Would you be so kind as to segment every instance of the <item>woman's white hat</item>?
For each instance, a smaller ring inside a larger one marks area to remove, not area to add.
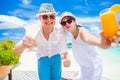
[[[37,15],[38,16],[48,14],[54,14],[52,13],[56,14],[55,10],[54,9],[52,4],[50,3],[43,3],[40,5],[39,12]]]
[[[61,20],[65,17],[70,16],[74,18],[76,20],[75,16],[70,12],[66,12],[62,13],[60,20],[61,23]]]

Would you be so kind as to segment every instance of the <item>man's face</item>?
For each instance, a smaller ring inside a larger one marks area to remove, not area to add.
[[[56,19],[56,15],[54,14],[46,14],[44,15],[40,15],[39,18],[43,27],[45,26],[48,27],[53,27],[55,25]]]

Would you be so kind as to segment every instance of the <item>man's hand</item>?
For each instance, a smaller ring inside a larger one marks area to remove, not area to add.
[[[37,44],[37,41],[33,38],[32,38],[29,36],[25,36],[22,43],[25,48],[27,48],[31,49],[33,47]]]
[[[62,53],[63,66],[67,68],[68,67],[70,67],[71,62],[68,56],[68,54],[69,53],[66,52]]]

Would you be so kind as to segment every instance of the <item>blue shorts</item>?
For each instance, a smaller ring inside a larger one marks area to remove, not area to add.
[[[51,57],[46,57],[48,56],[42,57],[38,60],[38,70],[39,80],[61,80],[61,58],[60,54],[56,54],[58,55],[55,55]]]

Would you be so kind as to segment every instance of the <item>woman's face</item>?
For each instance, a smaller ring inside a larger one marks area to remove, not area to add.
[[[63,28],[64,29],[71,32],[76,28],[73,26],[76,26],[76,22],[75,21],[72,17],[68,16],[67,16],[63,18],[61,22],[61,24]]]
[[[41,20],[41,25],[44,27],[51,28],[49,27],[54,27],[54,26],[56,22],[56,15],[54,14],[47,14],[39,16],[40,22]]]

